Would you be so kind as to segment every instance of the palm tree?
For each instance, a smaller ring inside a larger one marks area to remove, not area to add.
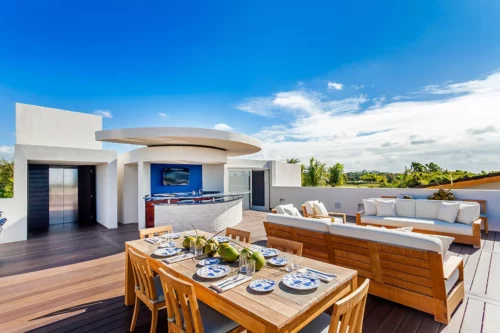
[[[0,163],[0,198],[9,198],[13,197],[14,170],[14,162],[12,161],[10,162],[4,159]]]
[[[291,164],[296,164],[300,163],[300,160],[297,158],[291,158],[287,159],[286,163]]]
[[[345,180],[344,169],[344,165],[340,163],[336,163],[336,164],[328,168],[327,175],[327,181],[328,185],[333,186],[340,186],[344,184]]]
[[[326,182],[326,164],[320,162],[313,157],[309,161],[309,166],[304,166],[304,170],[302,176],[302,185],[307,186],[324,186]]]

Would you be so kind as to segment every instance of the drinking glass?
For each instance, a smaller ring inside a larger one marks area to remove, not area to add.
[[[245,274],[249,276],[251,276],[255,273],[256,269],[256,262],[254,259],[250,258],[246,260],[246,265]]]
[[[250,259],[248,255],[243,254],[243,256],[240,252],[239,263],[239,270],[241,274],[246,274],[247,268],[247,264]]]
[[[285,268],[287,272],[292,272],[294,269],[294,263],[295,255],[294,257],[293,253],[289,252],[290,253],[287,253],[288,262],[286,268]]]
[[[196,257],[201,256],[202,256],[204,251],[203,250],[203,246],[200,245],[202,244],[197,244],[199,245],[195,245],[195,250],[194,254]]]
[[[294,255],[293,265],[292,269],[295,270],[299,270],[301,266],[301,263],[302,257],[298,255],[296,255],[295,257]]]
[[[196,254],[196,239],[191,239],[190,242],[190,253],[194,254],[195,256]]]

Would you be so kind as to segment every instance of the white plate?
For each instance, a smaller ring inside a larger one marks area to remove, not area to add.
[[[159,244],[159,248],[174,248],[176,246],[175,243],[174,243],[170,241],[165,241]]]
[[[268,248],[262,247],[261,249],[257,250],[259,252],[266,258],[277,256],[280,252],[279,250],[272,248]]]
[[[249,286],[252,290],[260,292],[268,292],[274,290],[276,286],[276,282],[274,280],[266,279],[258,279],[253,281],[252,281]]]
[[[220,260],[217,258],[207,258],[205,259],[200,261],[198,264],[202,266],[206,266],[218,264],[220,263]]]
[[[215,264],[217,265],[213,265],[205,266],[197,270],[197,275],[203,278],[211,279],[220,278],[225,276],[230,273],[230,269],[231,270],[229,266],[219,265]]]
[[[180,248],[162,248],[155,251],[154,250],[154,255],[159,256],[172,256],[180,253],[183,250]]]
[[[226,243],[230,241],[231,239],[229,237],[225,236],[215,236],[214,239],[216,240],[220,243]]]
[[[287,265],[289,261],[288,258],[282,257],[273,257],[267,262],[269,263],[276,266],[283,266]]]
[[[178,233],[170,233],[162,235],[162,238],[167,239],[176,239],[180,237],[180,234]]]
[[[292,273],[284,276],[282,281],[287,287],[298,290],[309,290],[314,289],[318,287],[320,283],[319,279],[313,276],[301,273]]]

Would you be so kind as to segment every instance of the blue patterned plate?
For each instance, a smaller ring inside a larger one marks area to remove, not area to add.
[[[298,290],[309,290],[314,289],[318,287],[320,283],[319,279],[313,276],[301,273],[292,273],[284,276],[282,281],[287,287]]]
[[[214,265],[205,266],[197,270],[197,275],[203,278],[206,278],[211,279],[223,277],[229,274],[230,270],[231,270],[229,266],[219,265],[216,264]]]
[[[180,248],[162,248],[155,251],[154,250],[154,255],[159,256],[172,256],[180,253],[183,250]]]
[[[208,266],[218,264],[220,263],[220,260],[217,258],[207,258],[205,259],[200,261],[198,264],[202,266]]]
[[[229,237],[223,236],[215,236],[214,239],[216,240],[220,243],[225,243],[230,241],[231,239]]]
[[[167,241],[163,242],[159,244],[159,248],[174,248],[176,246],[175,243]]]
[[[267,262],[269,263],[276,266],[284,266],[288,264],[288,258],[282,257],[273,257]]]
[[[277,249],[271,248],[267,248],[263,247],[259,250],[256,250],[260,252],[261,252],[264,257],[267,258],[276,256],[280,253]]]
[[[258,279],[253,281],[252,281],[249,286],[252,290],[260,292],[266,292],[274,290],[276,286],[276,282],[272,280],[268,279]]]

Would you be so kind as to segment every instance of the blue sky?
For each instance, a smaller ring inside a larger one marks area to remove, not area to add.
[[[342,161],[350,171],[362,168],[399,171],[412,160],[433,160],[449,168],[481,170],[500,169],[495,145],[499,144],[498,118],[500,86],[497,75],[500,65],[500,3],[496,1],[359,1],[355,2],[277,1],[159,1],[155,2],[99,1],[74,4],[73,1],[0,1],[0,112],[2,116],[0,154],[10,156],[15,139],[14,103],[19,102],[90,113],[105,111],[104,128],[151,126],[190,126],[211,128],[218,124],[225,124],[235,131],[257,136],[264,142],[264,151],[255,157],[284,159],[292,156],[305,159],[313,155],[329,163]],[[451,128],[459,128],[448,135],[441,133]],[[104,147],[126,149],[115,145]]]

